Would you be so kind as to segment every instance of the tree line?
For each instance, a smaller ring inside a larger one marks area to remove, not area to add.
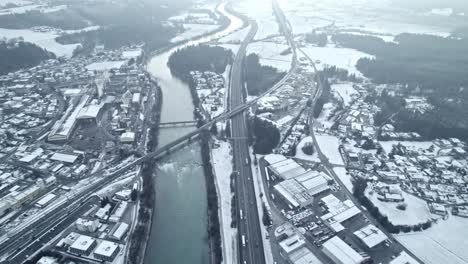
[[[21,69],[33,67],[39,64],[43,61],[49,59],[55,58],[54,54],[34,44],[22,41],[12,40],[7,41],[0,41],[0,58],[2,58],[0,61],[0,75],[6,74],[10,72],[14,72]]]
[[[266,91],[284,77],[285,73],[283,72],[279,72],[276,68],[269,66],[261,65],[259,55],[252,53],[247,56],[244,60],[244,70],[243,75],[247,86],[248,94],[251,95],[259,95]]]
[[[220,74],[225,72],[227,65],[232,62],[233,55],[232,51],[220,47],[216,47],[205,45],[198,45],[196,46],[190,46],[179,50],[173,53],[169,58],[168,64],[171,71],[175,76],[187,82],[191,81],[190,71],[212,71]]]
[[[365,194],[365,191],[367,187],[367,180],[360,178],[358,178],[353,181],[353,194],[356,198],[368,211],[388,232],[392,233],[397,234],[401,232],[407,233],[413,231],[420,231],[428,229],[432,224],[431,220],[421,223],[414,225],[396,225],[391,222],[390,221],[387,216],[380,212],[379,208],[375,206]]]

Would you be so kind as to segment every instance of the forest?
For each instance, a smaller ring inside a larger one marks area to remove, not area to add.
[[[0,61],[0,75],[19,70],[23,68],[27,68],[35,66],[39,64],[44,60],[55,58],[55,55],[31,43],[20,41],[12,40],[7,41],[0,41],[0,58],[2,58]]]
[[[417,113],[406,111],[403,106],[396,110],[395,106],[387,107],[388,97],[381,101],[382,111],[376,116],[377,120],[388,117],[398,111],[398,115],[393,118],[394,124],[398,131],[413,131],[418,132],[424,137],[428,139],[440,137],[457,137],[468,140],[468,104],[468,78],[468,39],[443,38],[429,35],[403,34],[396,36],[395,41],[398,43],[386,42],[379,38],[368,36],[359,36],[347,34],[337,34],[333,36],[333,40],[348,48],[353,48],[374,55],[375,59],[362,58],[358,61],[357,68],[367,77],[378,83],[398,83],[406,85],[410,88],[403,92],[399,97],[408,96],[414,90],[421,90],[415,94],[426,96],[434,108],[426,113]]]
[[[205,45],[199,45],[197,46],[191,46],[178,50],[171,55],[169,59],[168,64],[172,73],[183,80],[188,82],[191,80],[190,71],[212,71],[220,74],[225,72],[227,65],[232,62],[233,56],[232,51],[220,47],[216,47]]]
[[[284,72],[279,72],[275,67],[261,65],[259,57],[257,54],[250,54],[245,58],[244,63],[244,79],[246,82],[249,95],[259,95],[266,91],[270,88],[274,86],[285,74]]]

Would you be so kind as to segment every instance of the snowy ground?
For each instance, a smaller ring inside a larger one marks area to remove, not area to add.
[[[342,167],[335,167],[336,168],[332,168],[343,183],[347,189],[351,192],[353,191],[353,189],[352,178],[350,174],[347,174],[347,172],[346,168]]]
[[[316,135],[316,140],[317,140],[321,150],[324,155],[329,159],[330,163],[337,165],[344,165],[339,149],[340,142],[338,138],[334,136],[328,135]]]
[[[263,42],[255,42],[248,45],[247,50],[247,54],[256,53],[260,58],[260,64],[276,68],[281,71],[287,71],[291,68],[292,58],[292,53],[283,56],[280,53],[288,49],[290,47],[288,45],[271,42],[261,41]]]
[[[468,241],[466,238],[468,235],[468,219],[454,216],[450,216],[448,220],[440,220],[430,228],[424,231],[398,235],[394,237],[427,264],[438,264],[442,263],[453,264],[468,264]]]
[[[301,49],[309,56],[313,59],[315,63],[318,70],[324,69],[327,65],[331,66],[335,66],[339,68],[346,69],[350,74],[354,74],[357,76],[363,76],[356,68],[357,61],[361,58],[373,58],[373,56],[353,49],[345,48],[340,48],[332,46],[320,47],[316,47],[311,45],[307,45]]]
[[[219,39],[218,42],[225,43],[241,43],[245,38],[250,30],[251,26],[247,26],[247,27],[240,29],[236,31],[231,34],[226,36]]]
[[[106,61],[102,62],[97,62],[90,64],[86,66],[87,70],[92,71],[106,71],[112,69],[118,69],[122,67],[122,65],[127,61]]]
[[[235,228],[231,228],[232,217],[231,212],[231,202],[232,196],[230,184],[230,178],[232,171],[232,161],[231,148],[229,142],[220,141],[216,140],[216,143],[220,144],[220,148],[212,148],[212,155],[213,165],[215,172],[217,188],[219,195],[219,200],[220,202],[219,207],[221,219],[223,244],[224,254],[223,259],[223,263],[229,264],[232,263],[236,263],[236,255],[237,245],[236,241],[237,231]]]
[[[413,225],[423,223],[432,218],[432,216],[429,210],[427,203],[423,200],[415,196],[403,192],[404,201],[407,205],[407,210],[400,210],[395,207],[399,204],[398,203],[392,202],[384,202],[377,199],[377,194],[375,191],[372,195],[369,193],[370,189],[366,189],[366,194],[373,203],[373,204],[379,208],[380,212],[388,217],[389,221],[396,225]]]
[[[251,161],[250,164],[252,172],[254,186],[259,220],[261,226],[260,230],[262,235],[263,246],[266,262],[267,263],[274,263],[273,259],[273,255],[271,245],[271,241],[267,237],[268,232],[267,228],[263,224],[263,204],[267,209],[267,211],[271,211],[270,206],[265,195],[265,187],[262,178],[261,173],[259,170],[260,166],[254,164],[253,148],[249,148],[249,153]],[[260,159],[264,156],[260,155],[257,155],[257,159]]]
[[[386,153],[390,153],[393,147],[393,145],[397,145],[399,143],[408,148],[416,150],[421,149],[425,150],[429,148],[429,147],[434,144],[430,141],[381,141],[379,142]]]
[[[239,44],[214,44],[216,45],[212,45],[215,46],[222,47],[226,49],[230,50],[234,53],[232,54],[237,54],[238,50],[239,50],[240,46]]]
[[[326,103],[323,107],[323,109],[319,116],[316,120],[315,125],[315,127],[330,129],[334,122],[328,119],[334,107],[332,103]]]
[[[331,89],[335,92],[342,98],[344,106],[348,106],[352,102],[353,98],[356,98],[360,94],[353,88],[352,83],[341,83],[339,84],[335,84],[331,85]]]
[[[291,22],[296,34],[311,31],[315,28],[326,25],[327,23],[332,23],[339,28],[373,32],[377,34],[394,35],[406,32],[423,34],[422,33],[446,36],[461,23],[463,23],[463,17],[449,17],[452,19],[446,19],[447,10],[436,10],[433,13],[429,6],[427,12],[419,12],[394,6],[391,0],[343,0],[339,1],[329,0],[317,0],[313,1],[293,0],[279,0],[278,2]]]
[[[299,159],[306,160],[314,162],[320,162],[320,160],[318,157],[317,151],[313,151],[315,152],[311,155],[308,155],[303,152],[302,150],[303,146],[307,143],[312,143],[313,141],[312,137],[308,136],[308,137],[303,138],[299,143],[296,148],[296,153],[295,157]]]
[[[215,25],[195,24],[183,24],[185,31],[177,36],[169,40],[173,43],[177,43],[176,42],[188,40],[211,32],[215,30],[219,27],[219,25]]]
[[[0,38],[5,37],[8,39],[14,38],[23,37],[24,41],[30,42],[35,44],[53,53],[60,58],[61,56],[70,57],[72,56],[74,49],[80,44],[73,44],[63,45],[55,41],[55,38],[59,35],[53,32],[35,32],[31,30],[27,29],[8,29],[0,28]]]
[[[258,40],[262,39],[279,34],[279,30],[277,22],[273,12],[272,5],[270,0],[258,0],[254,1],[250,0],[243,0],[239,1],[236,1],[233,6],[235,10],[246,15],[247,16],[256,20],[258,26],[258,30],[256,35],[254,39]]]
[[[4,6],[11,3],[12,4],[16,4],[14,5],[20,6],[27,5],[32,3],[31,1],[19,0],[0,0],[0,7],[3,6]]]

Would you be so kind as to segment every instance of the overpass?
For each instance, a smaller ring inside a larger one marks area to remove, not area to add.
[[[164,122],[159,124],[159,128],[164,128],[177,127],[192,126],[196,126],[197,124],[197,122],[192,120],[190,121],[184,121],[168,122]]]

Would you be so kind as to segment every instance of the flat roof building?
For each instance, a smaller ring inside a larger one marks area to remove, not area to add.
[[[305,247],[301,247],[301,248],[289,254],[289,259],[291,263],[296,264],[322,264],[322,263],[309,249]]]
[[[389,264],[421,264],[417,261],[407,253],[403,251],[396,258],[389,262]]]
[[[51,193],[49,193],[43,197],[38,201],[36,202],[35,206],[40,208],[44,208],[46,206],[56,198],[56,195]]]
[[[278,177],[285,180],[306,173],[306,170],[294,160],[285,158],[284,156],[275,154],[265,156],[265,161],[267,161],[270,165],[268,168]]]
[[[331,179],[326,175],[320,172],[312,171],[303,174],[286,180],[274,186],[274,188],[287,203],[293,207],[303,207],[308,205],[313,202],[313,197],[318,194],[329,189],[328,183]]]
[[[117,227],[113,233],[112,236],[112,238],[119,240],[120,240],[124,237],[127,232],[129,228],[129,225],[127,223],[121,222],[123,223],[119,223]]]
[[[95,239],[91,237],[83,235],[80,235],[76,240],[70,247],[70,252],[80,255],[89,255],[94,248],[95,248],[97,243]]]
[[[96,259],[100,259],[100,260],[112,262],[118,253],[120,249],[119,244],[112,242],[103,240],[97,247],[93,254]]]
[[[367,247],[372,248],[383,242],[388,238],[380,229],[373,225],[369,225],[353,233],[367,246]]]
[[[337,236],[334,236],[323,244],[322,250],[334,263],[339,264],[358,264],[363,262],[366,259],[362,256]]]

